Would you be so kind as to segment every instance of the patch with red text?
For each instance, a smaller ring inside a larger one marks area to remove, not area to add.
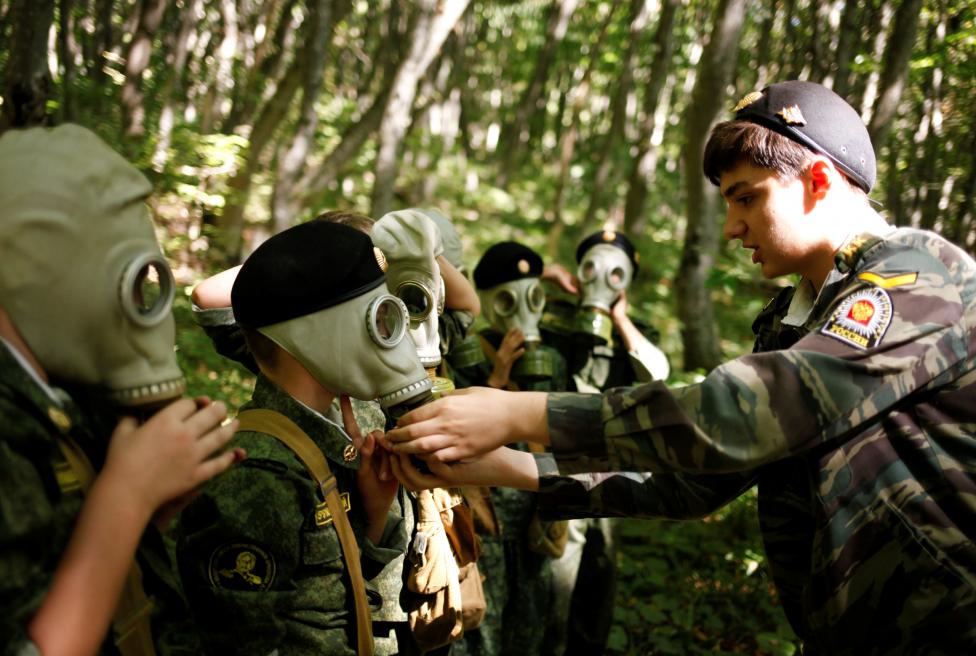
[[[819,332],[861,349],[869,349],[879,344],[889,326],[892,316],[892,305],[890,297],[884,289],[872,287],[852,293],[841,301]]]

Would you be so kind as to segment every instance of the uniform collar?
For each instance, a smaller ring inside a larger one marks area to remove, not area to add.
[[[295,399],[263,375],[259,375],[251,401],[241,409],[263,408],[277,411],[294,421],[316,444],[331,462],[350,469],[358,469],[360,460],[358,453],[350,460],[345,460],[346,448],[353,443],[351,438],[342,427],[332,420]]]

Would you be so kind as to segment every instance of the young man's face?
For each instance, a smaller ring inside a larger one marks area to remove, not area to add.
[[[740,164],[721,175],[719,189],[727,204],[727,212],[722,234],[728,239],[739,239],[743,247],[752,250],[752,261],[761,265],[763,277],[769,278],[794,273],[803,273],[809,268],[813,255],[816,225],[807,214],[807,199],[803,177],[786,180],[778,178],[775,171],[745,163]]]

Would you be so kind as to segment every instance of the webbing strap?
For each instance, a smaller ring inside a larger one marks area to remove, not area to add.
[[[113,619],[113,629],[114,641],[122,656],[155,656],[155,651],[150,622],[153,605],[143,589],[141,570],[137,562],[133,559],[122,589]],[[95,471],[87,457],[77,443],[66,435],[60,435],[57,441],[64,457],[78,481],[83,492],[87,493],[95,478]]]
[[[368,656],[373,654],[372,624],[361,567],[358,546],[351,526],[337,490],[336,480],[331,471],[324,455],[307,434],[285,415],[269,409],[252,409],[241,412],[237,418],[239,422],[238,431],[250,431],[263,433],[276,438],[296,454],[320,487],[332,517],[342,548],[352,587],[356,611],[358,654]]]

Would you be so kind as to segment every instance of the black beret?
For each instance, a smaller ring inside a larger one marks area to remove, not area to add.
[[[768,86],[761,91],[748,94],[734,108],[735,118],[762,125],[827,157],[857,185],[866,192],[870,192],[876,180],[876,164],[875,153],[867,130],[858,112],[834,92],[817,83],[801,81],[788,81]]]
[[[258,328],[314,313],[353,298],[382,284],[385,278],[369,235],[345,225],[316,220],[295,226],[273,236],[259,246],[243,263],[232,289],[232,306],[237,323],[246,328]]]
[[[541,257],[528,247],[513,241],[507,241],[495,244],[486,251],[473,271],[473,278],[477,289],[481,290],[490,288],[503,283],[524,278],[539,277],[543,269],[543,262]]]
[[[625,252],[629,258],[633,266],[635,275],[639,268],[639,256],[632,243],[625,235],[619,232],[608,230],[602,230],[594,233],[585,238],[579,245],[576,251],[576,259],[577,263],[581,262],[582,258],[589,249],[600,244],[606,244],[614,246]]]

